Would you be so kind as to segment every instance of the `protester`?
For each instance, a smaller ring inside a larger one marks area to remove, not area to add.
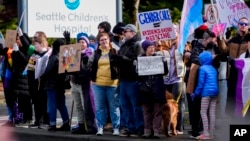
[[[140,95],[138,99],[142,105],[143,110],[144,122],[144,131],[143,138],[149,138],[151,137],[156,138],[160,138],[160,134],[162,117],[162,107],[166,102],[165,95],[165,91],[163,78],[163,74],[158,74],[156,75],[147,75],[139,76],[138,83],[142,85],[142,87],[144,83],[147,83],[147,85],[150,89],[150,91],[139,90]],[[148,40],[146,40],[142,42],[142,47],[145,53],[145,54],[140,55],[144,57],[156,56],[155,51],[155,45],[152,41]],[[164,69],[164,73],[167,74],[168,73],[167,62],[163,62],[165,67]],[[153,136],[151,133],[152,129],[153,131]]]
[[[121,64],[119,68],[120,72],[120,100],[121,108],[124,113],[125,116],[126,114],[126,125],[128,129],[127,130],[124,134],[121,134],[121,136],[128,136],[138,134],[140,137],[143,133],[143,124],[144,126],[142,108],[138,102],[138,76],[136,72],[136,67],[134,63],[138,56],[141,55],[142,50],[140,46],[140,39],[137,33],[137,30],[135,25],[131,24],[127,24],[125,27],[121,27],[125,30],[123,31],[124,35],[125,43],[122,45],[119,51],[120,64]]]
[[[212,54],[206,51],[200,54],[199,57],[200,62],[201,66],[199,67],[198,80],[198,84],[193,94],[191,94],[191,97],[202,97],[201,100],[201,108],[200,112],[203,124],[203,132],[199,137],[198,135],[197,139],[212,139],[214,138],[215,126],[215,117],[216,105],[218,94],[218,88],[217,73],[216,69],[212,66],[212,62],[213,58],[212,59]],[[208,114],[208,108],[209,110],[209,117]],[[211,126],[208,126],[208,122],[209,124]]]
[[[48,58],[51,52],[51,48],[49,46],[48,48],[48,43],[47,38],[45,33],[41,31],[37,31],[34,35],[33,40],[32,38],[32,43],[35,47],[35,50],[31,56],[30,55],[29,61],[27,66],[27,70],[29,82],[29,91],[31,95],[32,101],[34,105],[35,118],[35,122],[28,127],[33,128],[44,128],[41,126],[46,125],[50,124],[49,123],[48,115],[47,110],[47,95],[45,89],[45,80],[40,78],[40,76],[44,73],[44,69],[38,67],[38,66],[43,65],[45,65],[44,68],[46,68],[46,64],[40,64],[43,62],[39,60],[49,59]]]
[[[176,38],[175,39],[166,41],[162,40],[161,43],[163,50],[158,52],[159,53],[167,60],[168,64],[169,72],[168,74],[163,76],[164,78],[165,90],[173,94],[174,98],[178,103],[178,108],[179,110],[177,120],[177,124],[176,131],[177,129],[177,134],[183,134],[184,126],[184,117],[185,103],[184,105],[185,97],[185,89],[186,87],[182,78],[184,77],[184,66],[183,57],[179,52],[177,48],[177,44],[179,33],[177,32],[178,30],[176,24],[175,26],[175,34]]]
[[[117,87],[118,83],[117,60],[111,57],[117,54],[116,50],[112,48],[111,44],[110,43],[110,38],[108,33],[102,32],[98,34],[97,39],[99,41],[98,45],[99,45],[98,49],[94,52],[89,60],[89,65],[91,69],[91,74],[92,86],[94,97],[96,113],[96,117],[98,130],[96,134],[97,135],[103,135],[103,129],[106,122],[107,117],[106,116],[106,111],[110,111],[109,112],[111,119],[113,130],[113,135],[115,136],[119,135],[120,118],[119,101],[118,95],[115,91]],[[106,101],[108,102],[108,106],[107,108]]]
[[[89,46],[88,47],[89,43],[88,37],[86,33],[78,33],[77,37],[77,43],[81,43],[81,56],[80,71],[76,72],[72,72],[71,75],[72,88],[71,90],[76,107],[78,122],[78,127],[73,129],[72,128],[72,133],[75,134],[82,134],[93,133],[95,123],[94,120],[94,116],[92,108],[90,101],[90,71],[87,67],[88,58],[92,55],[92,50]],[[87,121],[86,117],[90,117]]]
[[[53,42],[53,48],[52,53],[50,57],[45,71],[41,79],[45,79],[46,84],[47,98],[48,105],[47,109],[49,116],[49,126],[48,131],[58,131],[56,130],[63,131],[70,131],[69,121],[69,117],[68,112],[65,101],[65,81],[66,75],[65,73],[59,74],[58,75],[59,61],[59,50],[61,45],[64,45],[64,41],[61,39],[57,39],[57,40]],[[61,115],[61,117],[63,121],[63,125],[58,129],[57,130],[56,126],[57,109],[58,109]]]

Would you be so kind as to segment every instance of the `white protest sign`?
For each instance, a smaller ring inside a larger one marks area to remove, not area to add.
[[[236,23],[240,18],[245,17],[249,19],[250,19],[250,10],[243,0],[216,0],[216,4],[219,12],[219,18],[221,23],[227,23],[227,27],[232,27],[230,26],[235,25],[235,21]]]
[[[147,75],[164,74],[164,69],[163,60],[162,56],[145,56],[141,57],[137,57],[138,63],[138,72],[139,76]]]
[[[207,24],[209,28],[213,27],[214,24],[216,24],[216,19],[219,20],[219,12],[217,6],[218,5],[213,4],[215,5],[209,4],[205,4],[204,9],[205,10],[204,13],[207,19]],[[214,8],[212,7],[213,5],[214,7]]]
[[[142,39],[145,39],[153,41],[160,40],[164,40],[175,39],[175,34],[171,18],[170,11],[167,9],[163,9],[159,10],[151,11],[139,13],[137,15],[137,21],[138,21]]]

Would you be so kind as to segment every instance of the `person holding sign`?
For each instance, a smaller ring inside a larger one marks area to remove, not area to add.
[[[57,39],[57,40],[53,42],[53,48],[50,58],[49,56],[48,64],[44,73],[41,78],[45,81],[45,86],[47,94],[47,105],[48,105],[47,109],[49,117],[49,126],[48,131],[58,131],[56,130],[63,131],[70,131],[69,120],[69,116],[65,101],[65,90],[64,86],[65,86],[66,73],[64,73],[58,74],[59,62],[59,52],[60,46],[64,45],[64,41],[61,39]],[[56,126],[57,109],[58,109],[61,115],[63,121],[63,125],[58,129],[57,130]]]
[[[96,134],[98,136],[99,136],[103,135],[103,131],[104,125],[105,125],[107,120],[106,111],[110,111],[109,112],[111,119],[113,130],[113,135],[115,136],[119,136],[120,119],[119,98],[117,93],[115,92],[118,84],[118,70],[117,72],[118,63],[117,59],[113,57],[117,55],[116,51],[112,46],[110,41],[110,37],[108,33],[103,32],[98,34],[97,39],[99,41],[98,45],[99,45],[98,49],[95,51],[89,59],[88,64],[91,70],[92,90],[93,90],[95,107],[96,113],[96,117],[98,130]],[[108,107],[106,104],[107,100],[108,102]]]
[[[144,133],[143,138],[148,138],[152,136],[151,133],[152,129],[154,131],[153,136],[153,138],[159,138],[161,126],[162,116],[162,112],[161,114],[163,104],[167,103],[166,102],[165,95],[165,91],[163,79],[163,75],[168,73],[167,62],[163,60],[163,56],[161,59],[161,63],[163,64],[162,70],[163,68],[163,73],[161,74],[143,75],[139,76],[139,81],[138,79],[139,87],[139,101],[141,102],[143,111],[144,121]],[[152,41],[148,40],[146,40],[142,42],[142,47],[145,53],[141,56],[137,58],[145,57],[143,58],[148,58],[147,63],[150,64],[156,64],[159,62],[152,62],[150,58],[156,56],[155,51],[155,45]],[[146,84],[149,89],[150,90],[144,90]]]
[[[178,134],[183,134],[183,130],[184,124],[183,126],[184,110],[184,103],[185,95],[182,93],[185,92],[185,86],[183,78],[185,73],[184,66],[183,57],[179,52],[177,48],[178,34],[178,33],[175,27],[175,31],[176,39],[170,40],[163,40],[162,39],[161,44],[165,50],[157,52],[164,56],[165,59],[167,60],[168,64],[169,73],[166,75],[164,75],[164,78],[165,90],[173,94],[174,98],[177,102],[179,106],[179,110],[176,129]]]

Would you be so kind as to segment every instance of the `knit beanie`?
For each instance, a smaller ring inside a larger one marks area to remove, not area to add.
[[[104,21],[100,23],[99,23],[98,27],[99,27],[103,28],[105,32],[109,33],[111,30],[111,26],[109,22],[105,21]]]
[[[96,41],[96,37],[95,36],[91,34],[88,38],[90,40]]]
[[[150,46],[155,45],[152,41],[148,40],[144,40],[146,41],[143,41],[141,46],[142,46],[143,49],[146,53],[147,48]]]
[[[112,31],[114,33],[120,35],[122,35],[124,30],[122,27],[126,26],[126,24],[122,22],[118,22],[114,27]]]
[[[81,41],[79,40],[84,40],[87,44],[87,46],[89,46],[89,42],[88,35],[87,33],[80,32],[82,33],[78,33],[77,36],[77,42]]]

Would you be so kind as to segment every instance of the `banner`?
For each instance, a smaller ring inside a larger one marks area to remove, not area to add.
[[[250,19],[250,11],[248,7],[243,0],[216,0],[216,4],[219,12],[219,18],[221,23],[227,23],[227,27],[235,26],[235,22],[237,22],[240,18],[245,17],[249,19]]]
[[[145,12],[139,13],[137,15],[137,21],[138,21],[142,39],[145,39],[153,41],[175,39],[175,33],[174,31],[170,13],[171,12],[167,9],[161,9],[163,10],[158,10]]]
[[[81,45],[79,44],[69,44],[71,45],[66,45],[60,46],[59,59],[59,66],[58,73],[64,73],[66,69],[67,72],[72,72],[79,71],[80,69],[81,53]]]
[[[247,59],[236,59],[235,62],[235,66],[237,69],[238,74],[237,77],[236,93],[235,100],[235,113],[238,115],[242,114],[243,116],[245,115],[247,110],[249,106],[250,94],[250,58],[245,58]]]
[[[138,63],[138,72],[139,76],[147,75],[164,74],[164,70],[163,57],[161,56],[147,56],[143,57],[137,57]]]

